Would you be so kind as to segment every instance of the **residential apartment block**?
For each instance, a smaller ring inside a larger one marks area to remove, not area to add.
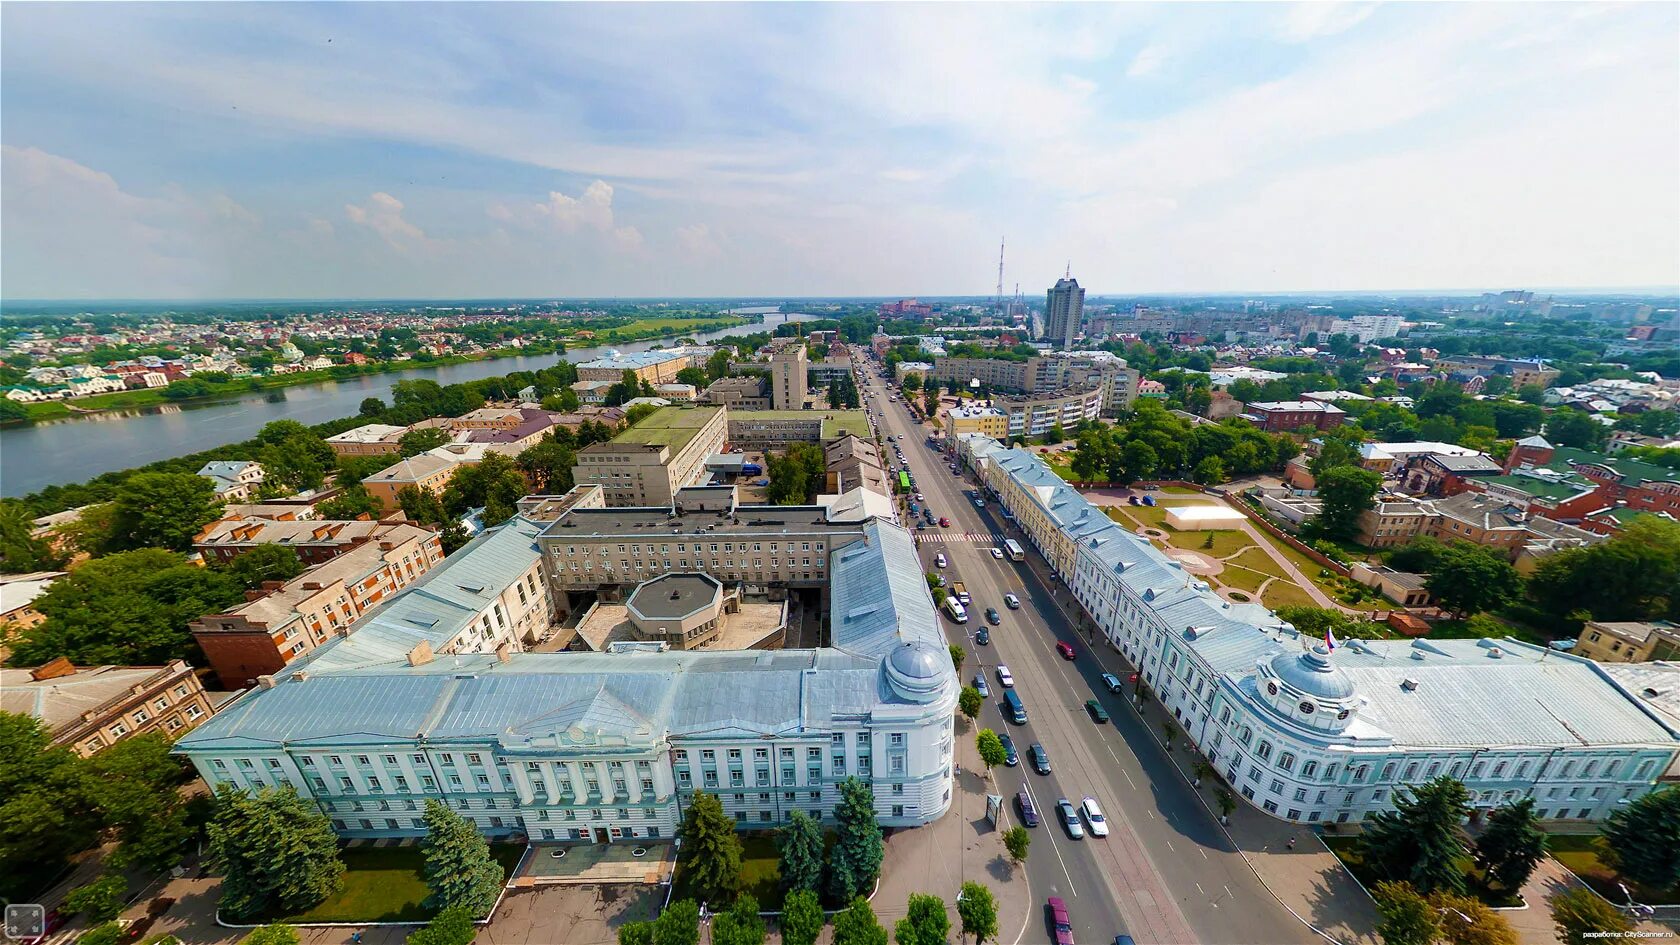
[[[1652,790],[1680,754],[1680,731],[1592,661],[1511,640],[1348,641],[1332,649],[1303,635],[1259,605],[1227,602],[1144,538],[1114,524],[1032,454],[970,437],[960,448],[1080,603],[1093,632],[1130,660],[1187,737],[1241,798],[1270,815],[1299,825],[1356,822],[1392,808],[1396,790],[1445,774],[1467,784],[1476,817],[1521,797],[1534,797],[1540,818],[1550,821],[1601,821],[1621,805]]]
[[[1625,663],[1680,660],[1680,626],[1668,621],[1659,620],[1650,622],[1630,621],[1588,621],[1583,628],[1573,652],[1577,656],[1602,662],[1621,662]]]
[[[120,667],[108,666],[78,668],[61,657],[35,669],[0,669],[0,710],[39,718],[55,745],[63,745],[85,758],[116,742],[137,735],[159,732],[175,737],[207,719],[216,710],[191,667],[179,659],[165,666]]]
[[[260,545],[273,544],[294,549],[306,566],[319,564],[367,543],[388,540],[391,535],[402,536],[397,542],[406,541],[412,532],[419,531],[414,526],[363,520],[344,521],[284,520],[248,517],[223,519],[207,525],[194,542],[194,549],[208,560],[228,561]]]
[[[773,348],[770,363],[770,381],[772,408],[779,411],[804,410],[807,401],[809,361],[804,340],[796,338],[782,341]]]
[[[608,506],[628,506],[669,505],[678,489],[700,482],[705,472],[704,458],[722,450],[728,431],[728,408],[708,406],[664,407],[608,442],[592,444],[578,451],[573,480],[578,484],[600,484]]]
[[[626,370],[632,372],[638,380],[654,385],[674,382],[679,371],[695,364],[694,354],[684,349],[649,351],[587,361],[577,365],[578,379],[584,382],[593,381],[620,382]]]
[[[420,577],[445,558],[437,534],[412,525],[393,525],[382,531],[377,540],[363,542],[285,582],[266,582],[261,589],[247,592],[247,603],[226,612],[207,615],[193,622],[189,627],[224,689],[237,689],[252,685],[259,676],[271,674],[334,637],[346,633],[368,611]]]
[[[1268,433],[1291,433],[1304,428],[1324,430],[1340,426],[1345,420],[1346,412],[1332,404],[1316,401],[1249,402],[1241,416]]]

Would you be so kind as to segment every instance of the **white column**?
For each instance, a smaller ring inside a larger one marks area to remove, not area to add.
[[[510,766],[511,777],[522,805],[530,805],[534,803],[534,790],[521,761]]]

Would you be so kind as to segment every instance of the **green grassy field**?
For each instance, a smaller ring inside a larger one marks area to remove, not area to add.
[[[1256,546],[1245,551],[1228,561],[1227,566],[1237,566],[1269,575],[1283,577],[1284,572],[1281,566],[1277,564],[1264,548]]]
[[[1273,610],[1287,606],[1318,606],[1317,602],[1303,589],[1288,579],[1281,579],[1270,584],[1262,594],[1261,601],[1267,607]]]
[[[1261,585],[1273,576],[1239,567],[1234,567],[1227,565],[1223,571],[1214,577],[1216,581],[1228,587],[1248,592],[1251,596],[1258,592]]]
[[[1169,534],[1168,543],[1176,548],[1198,551],[1216,558],[1224,558],[1254,544],[1246,533],[1234,530],[1180,531],[1169,526],[1164,526]],[[1213,535],[1212,546],[1208,547],[1208,535]]]
[[[422,874],[424,855],[420,846],[382,848],[362,847],[343,849],[340,855],[346,866],[340,891],[308,911],[276,920],[292,924],[334,922],[425,922],[433,913],[421,905],[428,893]],[[522,844],[492,844],[490,852],[510,875],[526,849]]]

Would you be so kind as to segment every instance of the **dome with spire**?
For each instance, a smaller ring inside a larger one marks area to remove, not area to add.
[[[1353,681],[1332,662],[1325,647],[1318,644],[1312,650],[1295,655],[1285,652],[1273,656],[1270,661],[1270,669],[1278,681],[1302,694],[1331,701],[1345,701],[1354,695]]]

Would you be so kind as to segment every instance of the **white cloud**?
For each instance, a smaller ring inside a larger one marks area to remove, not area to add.
[[[387,192],[374,192],[364,205],[348,204],[344,208],[347,219],[352,223],[365,227],[376,233],[394,249],[406,250],[422,246],[428,242],[426,234],[420,227],[405,219],[403,213],[405,207],[404,203]]]
[[[1291,4],[1278,28],[1280,37],[1286,42],[1302,43],[1335,35],[1347,31],[1370,17],[1375,11],[1375,4],[1332,0],[1310,1]]]
[[[1150,44],[1141,49],[1133,58],[1127,69],[1127,75],[1134,78],[1150,76],[1156,74],[1164,63],[1167,55],[1166,50],[1158,44]]]
[[[521,205],[493,204],[486,210],[492,219],[532,229],[539,229],[564,234],[592,233],[606,236],[612,244],[624,249],[640,248],[644,240],[638,227],[616,223],[613,204],[614,187],[602,180],[595,180],[585,187],[577,198],[555,190],[550,192],[546,201]]]

